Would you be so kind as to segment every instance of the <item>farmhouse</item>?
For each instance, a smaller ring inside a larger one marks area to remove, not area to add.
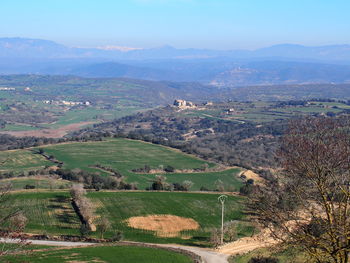
[[[0,87],[0,91],[13,91],[16,89],[14,88],[4,87]]]
[[[194,108],[197,106],[194,103],[189,101],[177,99],[177,100],[174,101],[173,105],[181,109],[190,108]]]
[[[226,109],[225,112],[227,114],[232,114],[236,111],[235,110],[234,108],[228,108],[230,109]]]

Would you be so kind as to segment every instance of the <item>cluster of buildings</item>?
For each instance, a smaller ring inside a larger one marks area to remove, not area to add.
[[[14,91],[15,89],[16,88],[4,87],[0,87],[0,91]]]
[[[173,105],[181,109],[190,108],[194,108],[197,106],[194,103],[189,101],[177,99],[177,100],[174,101]]]
[[[48,104],[57,105],[74,106],[79,105],[83,105],[87,106],[91,105],[91,102],[88,101],[82,102],[69,101],[61,100],[57,101],[53,100],[44,100],[43,103]]]

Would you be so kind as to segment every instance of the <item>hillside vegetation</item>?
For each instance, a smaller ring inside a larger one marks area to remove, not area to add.
[[[349,111],[349,103],[345,101],[325,100],[315,100],[305,101],[265,102],[260,101],[252,102],[238,102],[212,103],[208,105],[200,104],[196,107],[181,108],[172,106],[159,108],[97,125],[93,127],[84,129],[74,135],[84,138],[104,136],[106,134],[144,140],[178,148],[186,152],[191,153],[206,159],[232,166],[234,165],[253,169],[265,173],[277,167],[274,154],[279,140],[287,126],[289,120],[307,116],[339,116]]]

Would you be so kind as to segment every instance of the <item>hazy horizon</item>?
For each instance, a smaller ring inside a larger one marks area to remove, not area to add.
[[[68,45],[62,42],[50,39],[38,38],[31,37],[13,36],[1,36],[0,34],[0,39],[12,39],[35,40],[40,40],[54,42],[58,44],[66,46],[70,48],[89,48],[98,49],[111,50],[120,48],[121,49],[125,48],[125,51],[134,50],[150,49],[157,48],[164,48],[166,47],[178,49],[201,49],[229,51],[236,50],[240,50],[255,51],[261,49],[268,48],[276,46],[291,46],[314,47],[338,46],[350,46],[350,43],[336,43],[325,45],[307,45],[300,43],[273,43],[270,45],[253,48],[229,48],[225,49],[213,48],[201,48],[190,46],[184,46],[180,47],[168,44],[168,43],[156,46],[130,46],[114,44],[108,43],[104,45],[88,46],[90,45]]]

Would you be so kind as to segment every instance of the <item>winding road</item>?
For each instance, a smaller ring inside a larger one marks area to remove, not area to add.
[[[229,255],[227,255],[213,251],[213,250],[195,247],[177,245],[173,244],[147,244],[155,247],[166,248],[175,248],[185,250],[194,253],[198,255],[203,259],[205,263],[228,263],[227,259]],[[96,245],[99,243],[78,242],[60,241],[38,240],[27,240],[30,244],[39,245],[55,246],[74,247],[91,246]],[[16,243],[19,241],[15,239],[8,239],[0,238],[0,243]],[[127,242],[132,243],[139,244],[138,242]]]

